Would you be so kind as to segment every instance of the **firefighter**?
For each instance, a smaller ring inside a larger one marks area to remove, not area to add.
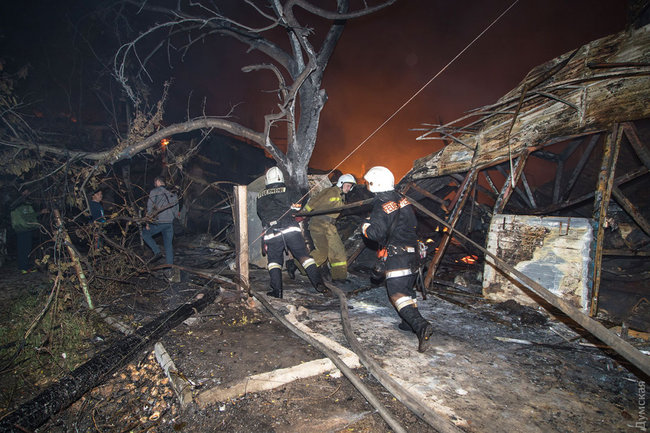
[[[410,329],[416,334],[419,342],[418,352],[426,352],[429,339],[433,332],[433,326],[423,318],[418,309],[414,287],[416,276],[413,269],[416,265],[418,256],[416,227],[417,223],[414,211],[409,201],[394,190],[394,176],[390,170],[381,166],[372,167],[363,177],[367,181],[369,191],[375,194],[373,208],[367,222],[362,225],[362,232],[365,237],[376,242],[385,249],[385,263],[386,267],[385,280],[387,291],[390,301],[402,319],[400,329]]]
[[[272,167],[266,172],[265,179],[266,188],[259,193],[257,199],[257,213],[262,222],[264,229],[263,240],[266,250],[268,262],[267,268],[269,272],[271,289],[266,295],[278,298],[283,298],[282,279],[282,268],[284,260],[284,251],[289,250],[294,257],[299,260],[306,272],[313,287],[320,292],[324,292],[324,288],[314,259],[308,254],[302,232],[294,216],[302,207],[300,203],[301,196],[299,192],[285,185],[283,172],[277,167]]]
[[[311,253],[322,274],[326,274],[325,268],[329,260],[331,277],[334,282],[347,282],[347,255],[342,241],[335,224],[340,211],[326,214],[311,216],[308,227],[315,248]],[[339,177],[336,185],[322,190],[311,198],[305,207],[306,212],[326,210],[339,207],[344,204],[344,196],[357,184],[354,176],[350,174],[344,174]]]

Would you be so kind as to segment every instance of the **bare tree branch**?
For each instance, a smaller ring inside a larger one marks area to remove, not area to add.
[[[346,20],[365,16],[394,4],[397,0],[377,0],[374,6],[364,1],[355,11],[350,11],[350,0],[337,0],[335,9],[321,7],[308,0],[270,0],[267,10],[258,2],[247,0],[241,4],[255,12],[252,17],[242,14],[247,23],[219,10],[216,5],[194,0],[178,0],[174,8],[167,8],[145,1],[125,0],[125,4],[136,5],[139,13],[153,13],[163,19],[120,47],[114,59],[114,74],[134,103],[139,104],[138,96],[129,81],[127,64],[134,62],[140,74],[148,75],[146,69],[163,46],[180,53],[183,58],[192,46],[216,34],[229,37],[244,43],[249,47],[248,51],[257,51],[270,58],[271,62],[241,68],[245,72],[268,70],[274,74],[278,82],[279,110],[264,115],[264,128],[262,132],[256,132],[242,125],[225,120],[204,116],[162,129],[146,139],[116,150],[109,160],[118,160],[132,155],[175,133],[206,128],[217,128],[253,141],[267,150],[280,166],[300,185],[307,186],[307,167],[315,146],[321,112],[327,100],[327,93],[321,86],[325,69],[344,28]],[[332,21],[320,46],[314,45],[314,32],[307,22],[301,22],[305,15],[294,16],[295,7],[307,12],[307,16],[323,18]],[[270,137],[271,129],[280,124],[286,125],[287,153],[280,150]],[[282,33],[268,31],[280,27],[285,28],[290,50],[285,50],[278,38]],[[179,43],[178,38],[181,33],[187,33],[187,39]],[[169,30],[159,41],[160,31]],[[241,13],[241,8],[234,7],[234,13]]]
[[[362,17],[374,13],[395,3],[398,0],[389,0],[372,7],[367,6],[357,11],[346,13],[334,12],[314,6],[310,2],[303,0],[291,0],[286,7],[298,6],[311,13],[320,17],[332,20],[344,20]]]
[[[199,118],[175,124],[160,130],[141,141],[126,147],[119,153],[112,158],[112,163],[131,157],[154,145],[159,143],[162,139],[178,134],[206,128],[215,128],[226,131],[236,136],[242,137],[252,141],[262,146],[266,146],[266,141],[263,135],[239,124],[227,120],[216,118]]]

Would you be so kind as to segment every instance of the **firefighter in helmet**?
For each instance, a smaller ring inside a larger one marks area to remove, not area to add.
[[[372,211],[367,222],[362,225],[362,232],[364,236],[376,242],[382,247],[386,249],[386,269],[385,282],[389,299],[403,322],[398,326],[404,330],[412,330],[417,336],[419,342],[418,349],[421,353],[426,350],[429,339],[433,332],[433,326],[423,318],[418,309],[414,287],[416,276],[413,270],[414,266],[417,261],[417,237],[416,230],[417,222],[411,203],[394,189],[394,176],[390,170],[380,165],[372,168],[363,176],[368,184],[369,191],[375,194]]]
[[[302,232],[294,216],[302,207],[300,203],[301,195],[298,191],[285,185],[283,172],[277,167],[272,167],[266,172],[265,179],[266,188],[259,193],[257,199],[257,213],[262,222],[264,229],[263,238],[268,260],[267,268],[269,272],[271,289],[266,295],[278,298],[283,298],[282,277],[282,268],[284,260],[284,252],[287,248],[304,268],[314,288],[321,293],[324,289],[316,264],[313,258],[308,254]]]
[[[324,214],[319,213],[329,209],[338,208],[344,204],[344,196],[357,184],[354,176],[350,174],[344,174],[339,177],[336,185],[323,189],[312,197],[304,208],[308,212],[319,212],[316,216],[310,216],[309,225],[309,231],[315,248],[311,253],[322,274],[326,274],[325,268],[329,260],[331,277],[334,282],[345,282],[347,278],[347,255],[342,241],[335,224],[340,211]]]

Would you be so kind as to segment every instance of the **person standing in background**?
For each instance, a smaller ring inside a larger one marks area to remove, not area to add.
[[[163,240],[166,264],[173,265],[173,221],[178,215],[179,211],[178,196],[165,188],[165,180],[161,177],[154,178],[154,186],[149,195],[147,203],[147,216],[153,219],[155,223],[148,223],[142,233],[144,241],[152,251],[154,255],[150,262],[154,262],[162,256],[160,248],[157,243],[152,238],[161,232]],[[171,269],[165,269],[165,275],[169,278],[172,274]]]
[[[33,234],[35,230],[39,227],[38,218],[37,214],[28,198],[29,190],[24,190],[21,195],[14,203],[13,209],[11,212],[11,219],[12,227],[16,233],[17,245],[17,265],[19,270],[24,274],[32,271],[30,264],[29,256],[32,250]]]

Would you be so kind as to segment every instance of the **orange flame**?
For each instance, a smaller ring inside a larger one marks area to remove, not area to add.
[[[467,264],[474,264],[477,262],[478,258],[478,256],[474,255],[470,255],[462,258],[459,260]]]
[[[168,139],[162,139],[160,143],[162,148],[164,149],[170,142],[170,140]]]

